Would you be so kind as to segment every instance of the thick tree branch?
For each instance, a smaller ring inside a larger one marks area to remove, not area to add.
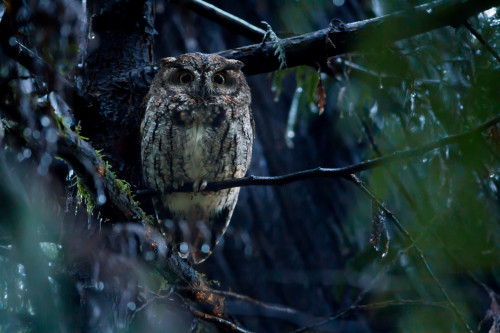
[[[204,191],[217,191],[233,187],[237,187],[259,185],[278,185],[282,186],[291,183],[308,179],[321,178],[344,178],[356,173],[398,161],[405,160],[409,158],[418,156],[429,151],[468,139],[480,133],[494,125],[500,123],[500,115],[466,132],[449,136],[429,143],[416,148],[393,152],[392,154],[369,160],[356,164],[339,168],[317,168],[275,177],[265,176],[249,176],[242,178],[208,183]],[[172,188],[166,189],[171,192],[193,192],[193,183],[188,183],[176,189]],[[148,195],[153,194],[150,190],[138,192],[139,195]]]
[[[144,225],[138,223],[132,224],[117,225],[113,231],[117,233],[133,233],[135,237],[141,240],[142,253],[147,261],[158,271],[170,281],[177,281],[178,285],[188,290],[207,290],[207,284],[203,276],[195,270],[175,253],[168,251],[168,245],[163,237],[152,228],[154,222],[146,215],[119,181],[106,164],[99,156],[88,142],[84,141],[75,133],[68,129],[62,129],[57,132],[57,141],[51,154],[62,158],[71,166],[87,188],[95,203],[101,203],[97,207],[104,218],[109,218],[115,221],[141,221]],[[23,130],[27,125],[22,116],[15,107],[0,103],[0,110],[4,116],[20,124],[10,129],[12,135],[18,134],[19,140],[24,140],[24,144],[31,148],[35,152],[43,153],[45,149],[40,142],[32,137],[22,137]],[[199,292],[186,292],[185,296],[209,308],[214,315],[222,315],[224,304],[222,298],[209,292]],[[154,254],[151,258],[150,254]]]
[[[422,33],[446,26],[457,26],[465,22],[468,18],[492,7],[500,5],[500,0],[486,0],[482,1],[466,0],[443,0],[416,7],[410,10],[397,12],[392,14],[363,21],[346,24],[340,24],[314,32],[281,40],[280,43],[286,54],[287,67],[293,67],[301,65],[313,65],[317,63],[324,63],[330,57],[355,51],[380,49],[384,45]],[[274,43],[268,42],[263,45],[257,44],[220,52],[219,55],[229,58],[240,60],[246,64],[243,70],[247,75],[251,75],[275,71],[280,68],[280,63],[275,53]]]
[[[210,20],[215,22],[235,33],[243,36],[254,42],[261,42],[263,39],[266,32],[262,29],[255,26],[247,22],[242,19],[220,9],[213,5],[201,0],[176,0],[175,2]]]

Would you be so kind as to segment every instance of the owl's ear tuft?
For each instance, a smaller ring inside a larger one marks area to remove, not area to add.
[[[226,69],[239,70],[244,67],[245,64],[241,61],[233,59],[227,59],[228,63],[228,65]]]
[[[164,57],[166,58],[162,58],[160,62],[162,68],[163,67],[169,67],[173,65],[177,60],[177,58],[173,57]]]

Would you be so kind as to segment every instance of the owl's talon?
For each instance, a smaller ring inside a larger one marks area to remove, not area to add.
[[[199,190],[202,191],[206,189],[207,185],[207,181],[205,180],[203,180],[200,185]]]
[[[200,184],[200,180],[195,180],[193,184],[193,192],[195,193],[199,191]]]

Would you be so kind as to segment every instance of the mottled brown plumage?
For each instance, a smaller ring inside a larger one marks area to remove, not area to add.
[[[244,177],[250,162],[254,135],[253,120],[250,108],[251,97],[249,88],[241,68],[243,64],[239,61],[226,59],[217,55],[195,53],[162,59],[162,65],[151,86],[145,101],[146,111],[141,127],[141,155],[144,178],[147,186],[158,191],[161,195],[155,202],[155,209],[165,235],[178,249],[181,256],[191,258],[194,263],[200,263],[208,257],[227,228],[238,198],[239,187],[215,192],[199,192],[210,182]],[[176,188],[186,183],[193,183],[193,193],[167,192],[167,188]]]

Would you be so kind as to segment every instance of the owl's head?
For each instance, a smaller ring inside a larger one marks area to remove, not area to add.
[[[240,61],[226,58],[213,54],[192,53],[190,54],[184,54],[177,57],[168,57],[162,59],[160,72],[158,73],[162,87],[174,92],[189,96],[194,99],[206,102],[210,102],[222,96],[232,96],[236,97],[238,93],[248,89],[245,77],[241,70],[244,64]]]

